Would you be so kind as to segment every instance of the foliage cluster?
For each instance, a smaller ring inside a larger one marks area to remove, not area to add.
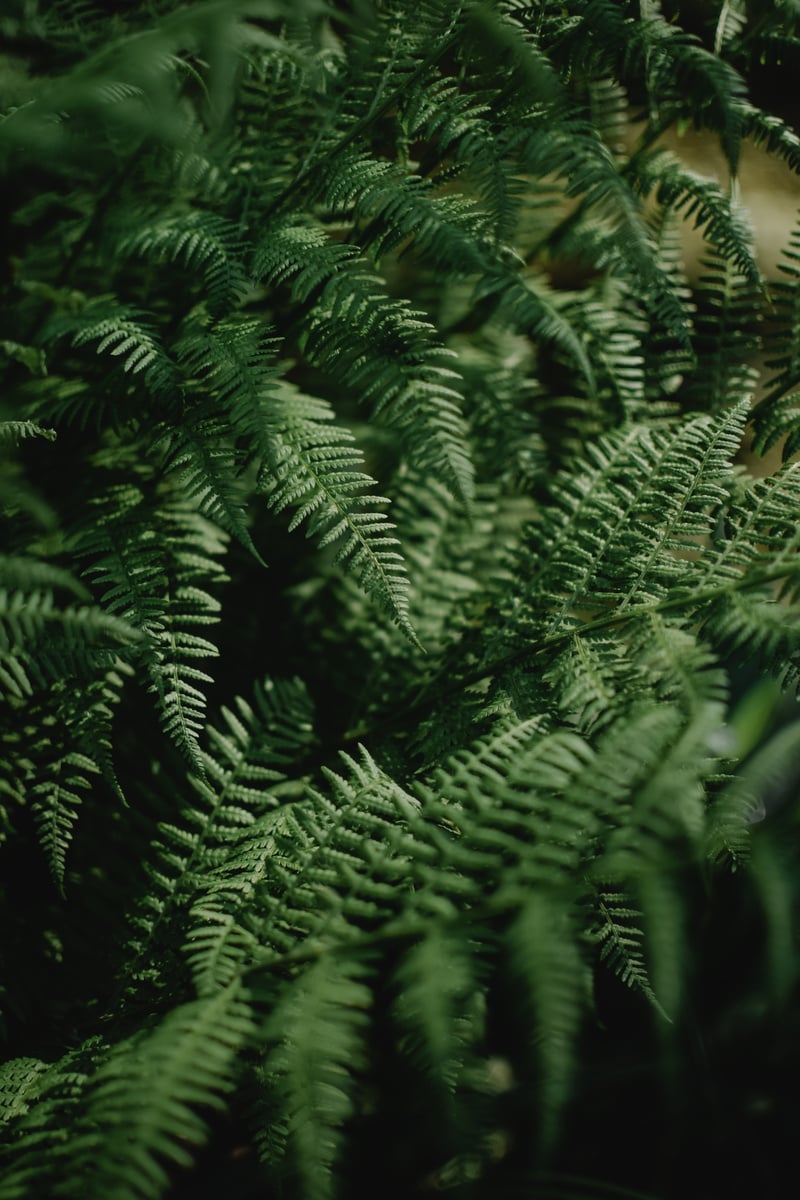
[[[735,181],[742,144],[750,139],[800,172],[800,140],[760,94],[764,78],[796,69],[800,13],[790,0],[688,6],[645,0],[214,0],[200,3],[17,0],[0,16],[0,170],[3,176],[0,633],[0,917],[3,929],[0,1199],[140,1200],[218,1194],[324,1200],[355,1195],[489,1197],[719,1196],[732,1169],[757,1195],[778,1193],[784,1132],[775,1093],[800,1062],[796,1017],[798,848],[796,687],[800,668],[800,229],[786,249],[781,283],[764,285]],[[731,186],[692,173],[662,138],[691,125],[721,144]],[[703,231],[707,256],[695,287],[684,278],[680,232],[687,220]],[[765,460],[755,473],[740,452],[746,439]]]

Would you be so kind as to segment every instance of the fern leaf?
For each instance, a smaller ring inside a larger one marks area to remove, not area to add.
[[[72,828],[77,818],[77,812],[81,804],[81,793],[91,789],[90,776],[99,770],[96,764],[84,755],[72,752],[52,759],[40,773],[40,779],[31,789],[33,815],[36,821],[39,838],[48,861],[52,877],[63,894],[63,884],[67,849],[72,837]]]
[[[703,417],[684,422],[672,432],[630,429],[607,440],[598,440],[591,453],[591,461],[553,487],[555,503],[549,510],[546,524],[530,530],[532,540],[519,577],[534,582],[527,602],[532,607],[521,618],[535,628],[541,603],[551,615],[546,625],[550,636],[571,626],[576,608],[597,613],[626,609],[668,599],[688,576],[692,566],[687,557],[697,553],[713,527],[711,512],[727,503],[732,457],[738,448],[745,412],[741,405],[714,420]],[[679,491],[673,491],[673,483],[680,477]]]
[[[800,380],[800,350],[796,333],[800,317],[797,282],[800,277],[800,230],[794,229],[778,267],[784,277],[770,284],[774,321],[764,338],[767,355],[766,364],[773,372],[768,382],[768,390],[755,409],[753,417],[754,438],[753,445],[757,453],[763,454],[785,436],[786,440],[782,448],[784,462],[794,455],[800,442],[796,409],[798,384]]]
[[[65,1179],[74,1163],[69,1148],[65,1143],[65,1129],[74,1127],[80,1113],[89,1077],[106,1046],[99,1039],[93,1038],[76,1049],[71,1049],[58,1062],[50,1064],[27,1058],[12,1060],[4,1065],[1,1076],[6,1100],[5,1109],[9,1136],[2,1152],[2,1171],[0,1175],[0,1197],[4,1200],[23,1200],[33,1194],[65,1194]]]
[[[372,997],[366,982],[370,973],[363,963],[326,958],[311,966],[296,979],[274,1009],[266,1026],[266,1040],[272,1044],[263,1071],[287,1126],[287,1161],[271,1164],[280,1177],[289,1174],[298,1179],[303,1200],[327,1200],[335,1195],[334,1173],[342,1154],[343,1128],[356,1111],[358,1073],[366,1064],[365,1034]]]
[[[546,1155],[553,1149],[572,1089],[577,1053],[577,1042],[588,993],[588,972],[569,910],[554,898],[542,893],[522,910],[507,934],[511,966],[532,1018],[540,1102],[539,1135],[542,1152]]]
[[[200,275],[211,312],[228,313],[247,286],[247,279],[241,259],[242,248],[236,227],[226,219],[215,214],[197,211],[169,217],[163,216],[140,221],[136,230],[120,239],[119,253],[144,256],[158,263],[180,263],[193,275]]]
[[[459,395],[453,386],[459,376],[452,369],[452,356],[436,342],[434,330],[424,316],[405,303],[390,298],[375,273],[348,247],[328,242],[323,232],[311,226],[283,224],[272,229],[257,248],[253,274],[274,283],[289,282],[295,298],[305,303],[316,291],[320,291],[306,324],[304,351],[312,363],[332,373],[373,405],[374,413],[402,431],[411,451],[416,451],[432,469],[441,473],[466,504],[473,494],[473,475]]]
[[[105,1195],[123,1200],[154,1200],[163,1195],[169,1180],[168,1168],[189,1166],[207,1137],[210,1113],[223,1109],[237,1074],[237,1056],[254,1035],[251,1009],[238,983],[208,998],[179,1005],[152,1030],[145,1031],[114,1048],[92,1078],[88,1087],[76,1178],[86,1195]]]
[[[397,996],[394,1007],[399,1026],[405,1032],[406,1052],[421,1068],[430,1084],[446,1096],[456,1091],[480,1031],[474,1004],[476,981],[467,946],[435,925],[429,933],[403,956],[396,976]]]
[[[596,924],[591,933],[591,938],[600,946],[600,959],[608,965],[628,987],[640,992],[661,1012],[651,985],[643,951],[644,934],[641,925],[642,914],[632,904],[630,897],[623,893],[599,889],[592,901],[596,911]]]
[[[308,521],[308,533],[324,546],[340,541],[337,557],[413,641],[415,636],[408,617],[408,588],[403,560],[391,525],[378,507],[388,502],[383,498],[363,494],[374,483],[360,468],[363,461],[350,432],[331,423],[334,414],[325,401],[291,391],[287,386],[276,387],[263,414],[272,449],[259,483],[274,511],[280,512],[288,507],[295,508],[289,529]]]
[[[139,640],[138,632],[131,624],[97,608],[72,606],[59,608],[50,591],[28,591],[0,589],[0,652],[20,648],[29,653],[37,642],[46,642],[48,638],[60,636],[88,647],[112,649],[133,645]],[[46,661],[44,654],[49,647],[43,647],[42,661]]]
[[[476,300],[497,295],[498,301],[496,315],[500,320],[507,319],[518,329],[547,342],[551,342],[560,349],[580,367],[590,391],[595,387],[594,369],[578,334],[563,310],[564,304],[555,295],[544,280],[531,274],[524,278],[513,278],[505,274],[487,276],[476,289]]]
[[[23,440],[29,438],[42,437],[52,442],[56,437],[56,431],[40,426],[36,422],[28,420],[1,420],[0,425],[0,446],[16,445]]]
[[[208,674],[192,665],[195,660],[212,657],[218,652],[211,641],[195,633],[193,629],[215,623],[220,604],[202,586],[220,580],[222,572],[217,560],[224,548],[224,535],[183,502],[152,508],[138,487],[124,485],[112,488],[93,505],[91,524],[78,535],[76,554],[92,559],[85,572],[105,589],[101,600],[111,614],[123,614],[142,637],[141,655],[166,733],[193,764],[198,762],[198,736],[203,724],[206,697],[196,684],[211,682]]]
[[[129,916],[135,934],[129,945],[131,978],[157,980],[159,955],[165,947],[183,943],[198,993],[204,995],[227,985],[240,968],[245,950],[254,948],[253,936],[240,923],[268,869],[269,838],[259,829],[259,821],[277,805],[288,767],[313,741],[312,712],[304,687],[297,680],[284,683],[268,679],[255,690],[252,704],[239,697],[233,710],[223,709],[220,726],[208,725],[205,748],[200,748],[201,773],[190,778],[195,795],[170,821],[161,821],[154,855],[147,867],[153,886],[142,906]]]
[[[124,372],[131,375],[143,373],[142,377],[148,390],[156,400],[170,399],[177,386],[177,372],[146,315],[134,307],[118,304],[111,295],[92,299],[77,317],[61,318],[52,322],[43,335],[47,341],[70,335],[73,348],[96,342],[95,352],[99,355],[106,353],[114,358],[119,358]]]
[[[653,192],[658,203],[679,213],[685,219],[692,219],[694,227],[703,229],[705,236],[730,269],[735,269],[749,285],[759,286],[761,278],[753,250],[753,235],[744,209],[723,193],[719,186],[712,180],[694,173],[680,164],[679,160],[668,151],[659,149],[636,163],[636,186],[645,197]]]
[[[800,735],[800,724],[792,723],[779,731],[754,753],[740,768],[736,775],[715,797],[706,836],[706,853],[711,861],[727,861],[735,871],[747,862],[751,852],[752,828],[767,817],[767,804],[773,805],[780,802],[781,785],[796,773],[798,742]]]
[[[212,401],[192,408],[179,426],[163,423],[153,430],[153,448],[162,455],[164,470],[177,473],[187,500],[195,502],[204,516],[231,534],[264,566],[250,534],[245,504],[245,491],[240,476],[240,469],[227,422],[219,417]]]

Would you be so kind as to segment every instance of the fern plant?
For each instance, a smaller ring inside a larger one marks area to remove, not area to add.
[[[3,939],[0,1200],[231,1196],[315,1200],[365,1195],[536,1198],[717,1195],[746,1180],[752,1195],[776,1191],[792,1143],[775,1100],[798,1064],[796,947],[800,634],[798,234],[789,241],[780,282],[762,279],[736,177],[746,139],[800,170],[796,133],[770,105],[762,63],[791,77],[798,14],[780,0],[695,6],[627,0],[212,0],[185,7],[157,0],[116,8],[73,0],[6,5],[2,28],[0,153],[5,213],[0,422],[0,848]],[[661,140],[691,124],[723,148],[731,186],[695,174]],[[688,221],[703,232],[705,265],[689,285],[680,232]],[[784,464],[751,461],[781,440]]]

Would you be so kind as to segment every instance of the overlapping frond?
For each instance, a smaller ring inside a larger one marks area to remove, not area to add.
[[[271,446],[261,472],[260,487],[274,511],[294,510],[289,526],[290,530],[307,521],[309,535],[315,537],[322,548],[338,542],[337,558],[413,640],[415,636],[408,615],[407,581],[405,567],[394,528],[381,509],[389,501],[368,493],[374,482],[362,469],[363,459],[349,431],[333,423],[334,413],[324,400],[300,394],[286,386],[274,388],[263,415]]]
[[[211,682],[211,677],[194,662],[217,656],[216,646],[196,630],[217,623],[220,604],[209,589],[222,580],[224,573],[218,561],[225,547],[225,535],[179,497],[156,505],[134,484],[112,486],[91,505],[89,521],[77,538],[76,554],[89,561],[83,571],[101,591],[101,602],[109,620],[125,620],[138,632],[141,640],[139,657],[154,695],[164,730],[192,763],[198,763],[198,735],[203,723],[205,696],[197,685]]]
[[[159,1024],[115,1045],[94,1073],[82,1101],[76,1139],[78,1151],[70,1194],[105,1195],[145,1200],[162,1196],[170,1182],[170,1169],[189,1166],[208,1135],[209,1119],[222,1108],[239,1072],[238,1055],[253,1033],[251,1010],[238,982],[212,996],[176,1006]]]
[[[62,0],[14,5],[2,18],[0,172],[3,176],[0,636],[0,953],[0,1200],[153,1200],[228,1188],[315,1200],[353,1195],[610,1196],[624,1186],[672,1196],[691,1178],[712,1194],[681,1146],[695,1146],[724,1062],[727,1117],[771,1111],[758,1081],[736,1093],[745,1042],[768,1013],[770,1054],[800,970],[792,927],[798,899],[796,686],[800,680],[799,466],[750,470],[749,449],[800,448],[800,233],[791,236],[781,281],[764,288],[736,178],[743,138],[798,170],[800,143],[783,118],[761,106],[770,73],[798,60],[798,21],[786,5],[721,4],[688,6],[608,0],[416,0],[139,2],[120,8]],[[681,160],[686,126],[721,146],[732,181],[728,191]],[[685,226],[701,231],[706,256],[699,273],[686,263]],[[664,1119],[676,1124],[664,1164]]]
[[[283,224],[270,230],[258,247],[253,270],[258,278],[291,285],[293,296],[302,303],[314,301],[306,319],[303,348],[310,361],[338,378],[360,398],[371,401],[374,413],[403,432],[410,453],[420,457],[433,471],[439,471],[462,499],[468,502],[473,492],[473,475],[466,432],[460,410],[457,372],[453,370],[452,355],[438,343],[433,329],[422,313],[386,294],[385,285],[353,248],[329,240],[323,230],[309,225]]]
[[[368,1060],[365,1035],[373,995],[363,979],[372,973],[360,962],[323,958],[292,983],[270,1015],[266,1030],[268,1052],[260,1074],[268,1105],[280,1113],[279,1122],[286,1134],[281,1139],[273,1129],[259,1140],[268,1168],[280,1179],[294,1177],[300,1181],[301,1194],[309,1200],[328,1200],[336,1194],[335,1173],[345,1144],[344,1127],[356,1110],[355,1095],[359,1085],[358,1074],[366,1068]]]
[[[259,836],[258,819],[278,805],[290,765],[313,742],[312,714],[304,688],[298,681],[280,684],[268,679],[255,690],[252,704],[239,697],[235,710],[223,709],[221,727],[207,727],[207,747],[198,752],[202,771],[191,778],[193,796],[180,812],[160,824],[156,854],[147,869],[152,883],[139,909],[130,915],[134,935],[130,947],[134,964],[126,969],[134,980],[158,980],[158,957],[165,943],[184,945],[199,993],[204,994],[232,981],[241,963],[243,949],[252,951],[254,940],[241,924],[267,866],[264,836]]]
[[[193,277],[199,276],[211,312],[225,314],[234,306],[240,294],[245,291],[248,283],[242,260],[242,248],[237,227],[225,217],[210,212],[196,211],[168,216],[161,214],[137,221],[135,229],[119,239],[119,252],[123,254],[140,255],[157,264],[180,264]]]

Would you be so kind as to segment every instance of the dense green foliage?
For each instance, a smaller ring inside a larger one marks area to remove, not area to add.
[[[787,0],[676,5],[615,0],[219,0],[195,4],[17,0],[0,15],[0,169],[3,181],[0,632],[0,918],[3,930],[0,1199],[150,1200],[169,1195],[331,1200],[341,1197],[718,1197],[734,1177],[760,1196],[780,1191],[784,1131],[774,1096],[800,1065],[795,993],[800,723],[793,717],[800,659],[800,277],[800,230],[786,249],[782,283],[764,285],[734,178],[745,138],[800,170],[800,140],[769,104],[771,76],[797,69],[800,11]],[[659,139],[691,125],[721,144],[731,187],[694,173]],[[687,218],[704,233],[707,259],[693,287],[684,276],[679,229]],[[757,473],[740,454],[745,437],[766,459]]]

